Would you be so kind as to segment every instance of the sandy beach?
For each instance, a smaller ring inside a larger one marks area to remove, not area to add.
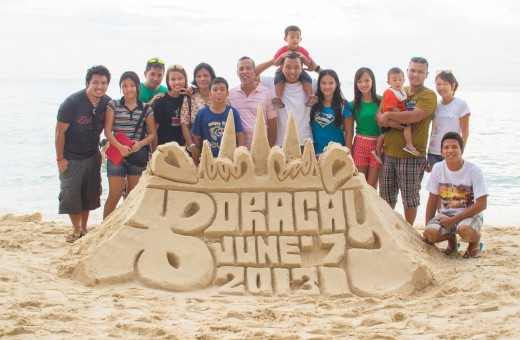
[[[0,245],[2,249],[2,265],[0,269],[0,337],[25,338],[83,338],[96,339],[108,337],[125,338],[208,339],[331,339],[344,338],[383,339],[422,338],[426,339],[489,338],[514,339],[520,331],[520,228],[484,226],[482,238],[484,247],[481,258],[463,260],[460,253],[457,257],[445,257],[433,246],[428,249],[432,256],[433,284],[423,290],[407,295],[386,295],[382,297],[357,297],[336,298],[295,294],[285,297],[222,296],[214,289],[194,292],[176,293],[148,288],[135,281],[122,284],[86,287],[70,279],[73,264],[77,262],[81,241],[72,245],[65,243],[64,238],[69,225],[42,220],[39,213],[21,216],[7,215],[0,218]],[[96,231],[93,225],[93,231],[87,237],[95,237]]]

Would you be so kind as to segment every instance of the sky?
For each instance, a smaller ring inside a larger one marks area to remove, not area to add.
[[[116,80],[126,69],[135,71],[142,76],[147,58],[160,57],[168,64],[182,64],[187,70],[191,82],[193,67],[203,61],[210,63],[219,76],[223,76],[232,84],[237,84],[236,61],[245,54],[259,63],[270,59],[282,45],[285,26],[296,25],[302,29],[302,44],[322,68],[336,69],[342,82],[352,83],[355,71],[360,67],[369,67],[374,71],[378,83],[386,81],[386,73],[389,68],[397,66],[405,70],[411,56],[424,56],[430,61],[430,74],[426,84],[432,84],[436,70],[451,69],[461,84],[478,85],[520,85],[520,2],[509,0],[484,1],[480,0],[392,1],[383,0],[347,1],[324,0],[320,1],[237,1],[144,1],[128,0],[124,1],[100,0],[81,1],[59,0],[1,0],[0,5],[0,79],[83,79],[87,68],[98,63],[107,66]],[[266,74],[275,73],[272,67]]]

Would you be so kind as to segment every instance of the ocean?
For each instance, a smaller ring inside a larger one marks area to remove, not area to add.
[[[54,137],[57,109],[66,97],[84,87],[83,80],[1,80],[0,85],[0,121],[5,133],[4,144],[4,158],[0,163],[1,184],[0,189],[0,215],[11,213],[18,215],[40,212],[45,220],[68,221],[68,215],[58,215],[58,199],[59,187],[58,172],[55,159]],[[496,226],[520,226],[520,220],[520,158],[514,148],[516,140],[520,140],[520,116],[516,111],[516,106],[520,101],[520,86],[464,86],[457,92],[457,96],[467,101],[471,111],[469,141],[463,157],[477,164],[482,168],[490,194],[484,220],[484,224]],[[428,179],[427,173],[422,184],[421,201],[415,225],[424,225],[424,211],[428,195],[424,188]],[[89,225],[102,222],[102,207],[91,212]],[[115,99],[121,96],[115,78],[107,93]],[[104,166],[102,170],[103,184],[102,205],[108,194],[108,183]],[[348,100],[352,99],[352,84],[344,83],[343,90]],[[396,210],[402,214],[402,204],[398,202]],[[377,85],[380,93],[386,84]]]

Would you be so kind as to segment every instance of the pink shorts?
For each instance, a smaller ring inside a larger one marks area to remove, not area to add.
[[[379,169],[381,165],[375,158],[372,154],[372,151],[375,150],[378,136],[368,136],[357,134],[356,135],[353,142],[352,155],[356,166],[367,166]]]

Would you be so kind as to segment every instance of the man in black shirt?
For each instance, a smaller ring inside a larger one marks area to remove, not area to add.
[[[75,93],[68,97],[61,105],[58,112],[57,119],[55,142],[57,162],[60,175],[59,214],[69,214],[73,227],[72,233],[66,236],[66,241],[72,243],[88,232],[87,223],[90,211],[100,207],[101,185],[101,157],[98,147],[100,139],[100,135],[104,128],[105,112],[108,103],[111,98],[105,94],[109,84],[111,75],[105,66],[94,66],[87,71],[86,80],[86,88]]]

